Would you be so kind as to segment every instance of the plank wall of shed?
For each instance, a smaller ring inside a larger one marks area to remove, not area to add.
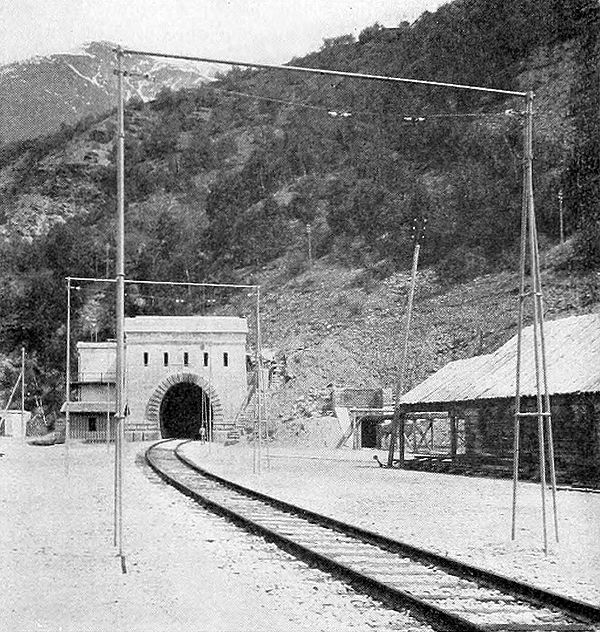
[[[557,477],[559,482],[570,484],[600,485],[600,394],[582,394],[578,395],[558,395],[551,398],[552,421]],[[455,404],[456,414],[466,420],[466,455],[474,456],[512,457],[513,444],[514,402],[504,399]],[[521,420],[521,464],[524,474],[533,478],[538,477],[538,440],[537,417],[526,417]],[[534,411],[535,399],[523,400],[522,410]]]

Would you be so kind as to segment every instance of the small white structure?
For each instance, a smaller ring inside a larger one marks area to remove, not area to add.
[[[114,429],[112,423],[115,411],[115,375],[116,347],[115,342],[98,342],[94,343],[78,342],[77,347],[77,361],[78,371],[77,380],[71,383],[71,387],[76,389],[74,394],[75,399],[69,403],[70,419],[69,436],[73,438],[84,438],[90,440],[102,440],[106,438],[107,428],[114,436]],[[60,409],[65,413],[66,404]]]
[[[247,395],[246,355],[247,323],[243,317],[182,317],[139,316],[125,319],[126,353],[125,363],[126,373],[125,398],[128,413],[125,423],[126,437],[130,440],[151,440],[170,437],[197,437],[203,434],[217,441],[224,440],[234,425],[234,420]],[[115,372],[116,342],[89,343],[81,342],[77,344],[78,354],[77,400],[70,403],[70,437],[106,439],[107,423],[115,414]]]
[[[26,436],[27,424],[31,417],[31,413],[29,411],[13,410],[0,411],[0,435],[18,438],[25,438]]]

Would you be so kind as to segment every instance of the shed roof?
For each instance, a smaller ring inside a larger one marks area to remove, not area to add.
[[[116,407],[114,400],[112,401],[72,401],[63,403],[61,410],[63,413],[67,411],[67,406],[70,413],[87,413],[106,414],[108,408],[108,412],[115,413]]]
[[[131,333],[248,333],[248,328],[246,318],[218,316],[137,316],[125,319],[125,332]]]
[[[400,398],[404,404],[439,403],[514,397],[516,388],[516,363],[517,335],[492,354],[451,362]],[[544,332],[549,394],[562,394],[600,391],[600,314],[582,315],[544,322]],[[536,395],[535,363],[533,349],[533,325],[523,329],[521,367],[521,394],[527,396]]]

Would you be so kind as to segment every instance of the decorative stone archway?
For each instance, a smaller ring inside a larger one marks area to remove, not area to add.
[[[212,422],[217,424],[224,421],[222,405],[216,390],[204,378],[192,373],[178,373],[170,376],[159,383],[152,393],[146,406],[145,416],[148,423],[158,430],[161,430],[160,417],[160,413],[161,403],[166,393],[175,385],[185,383],[197,385],[207,394],[210,400],[212,411]]]

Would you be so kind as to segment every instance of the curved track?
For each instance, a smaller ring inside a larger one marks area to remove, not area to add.
[[[348,580],[365,592],[400,610],[409,608],[424,617],[439,630],[477,631],[511,631],[540,630],[551,631],[600,630],[600,608],[524,584],[317,514],[248,489],[202,470],[179,453],[179,445],[187,442],[168,440],[153,445],[146,452],[146,461],[165,480],[203,505],[255,533],[259,534],[299,557]]]

